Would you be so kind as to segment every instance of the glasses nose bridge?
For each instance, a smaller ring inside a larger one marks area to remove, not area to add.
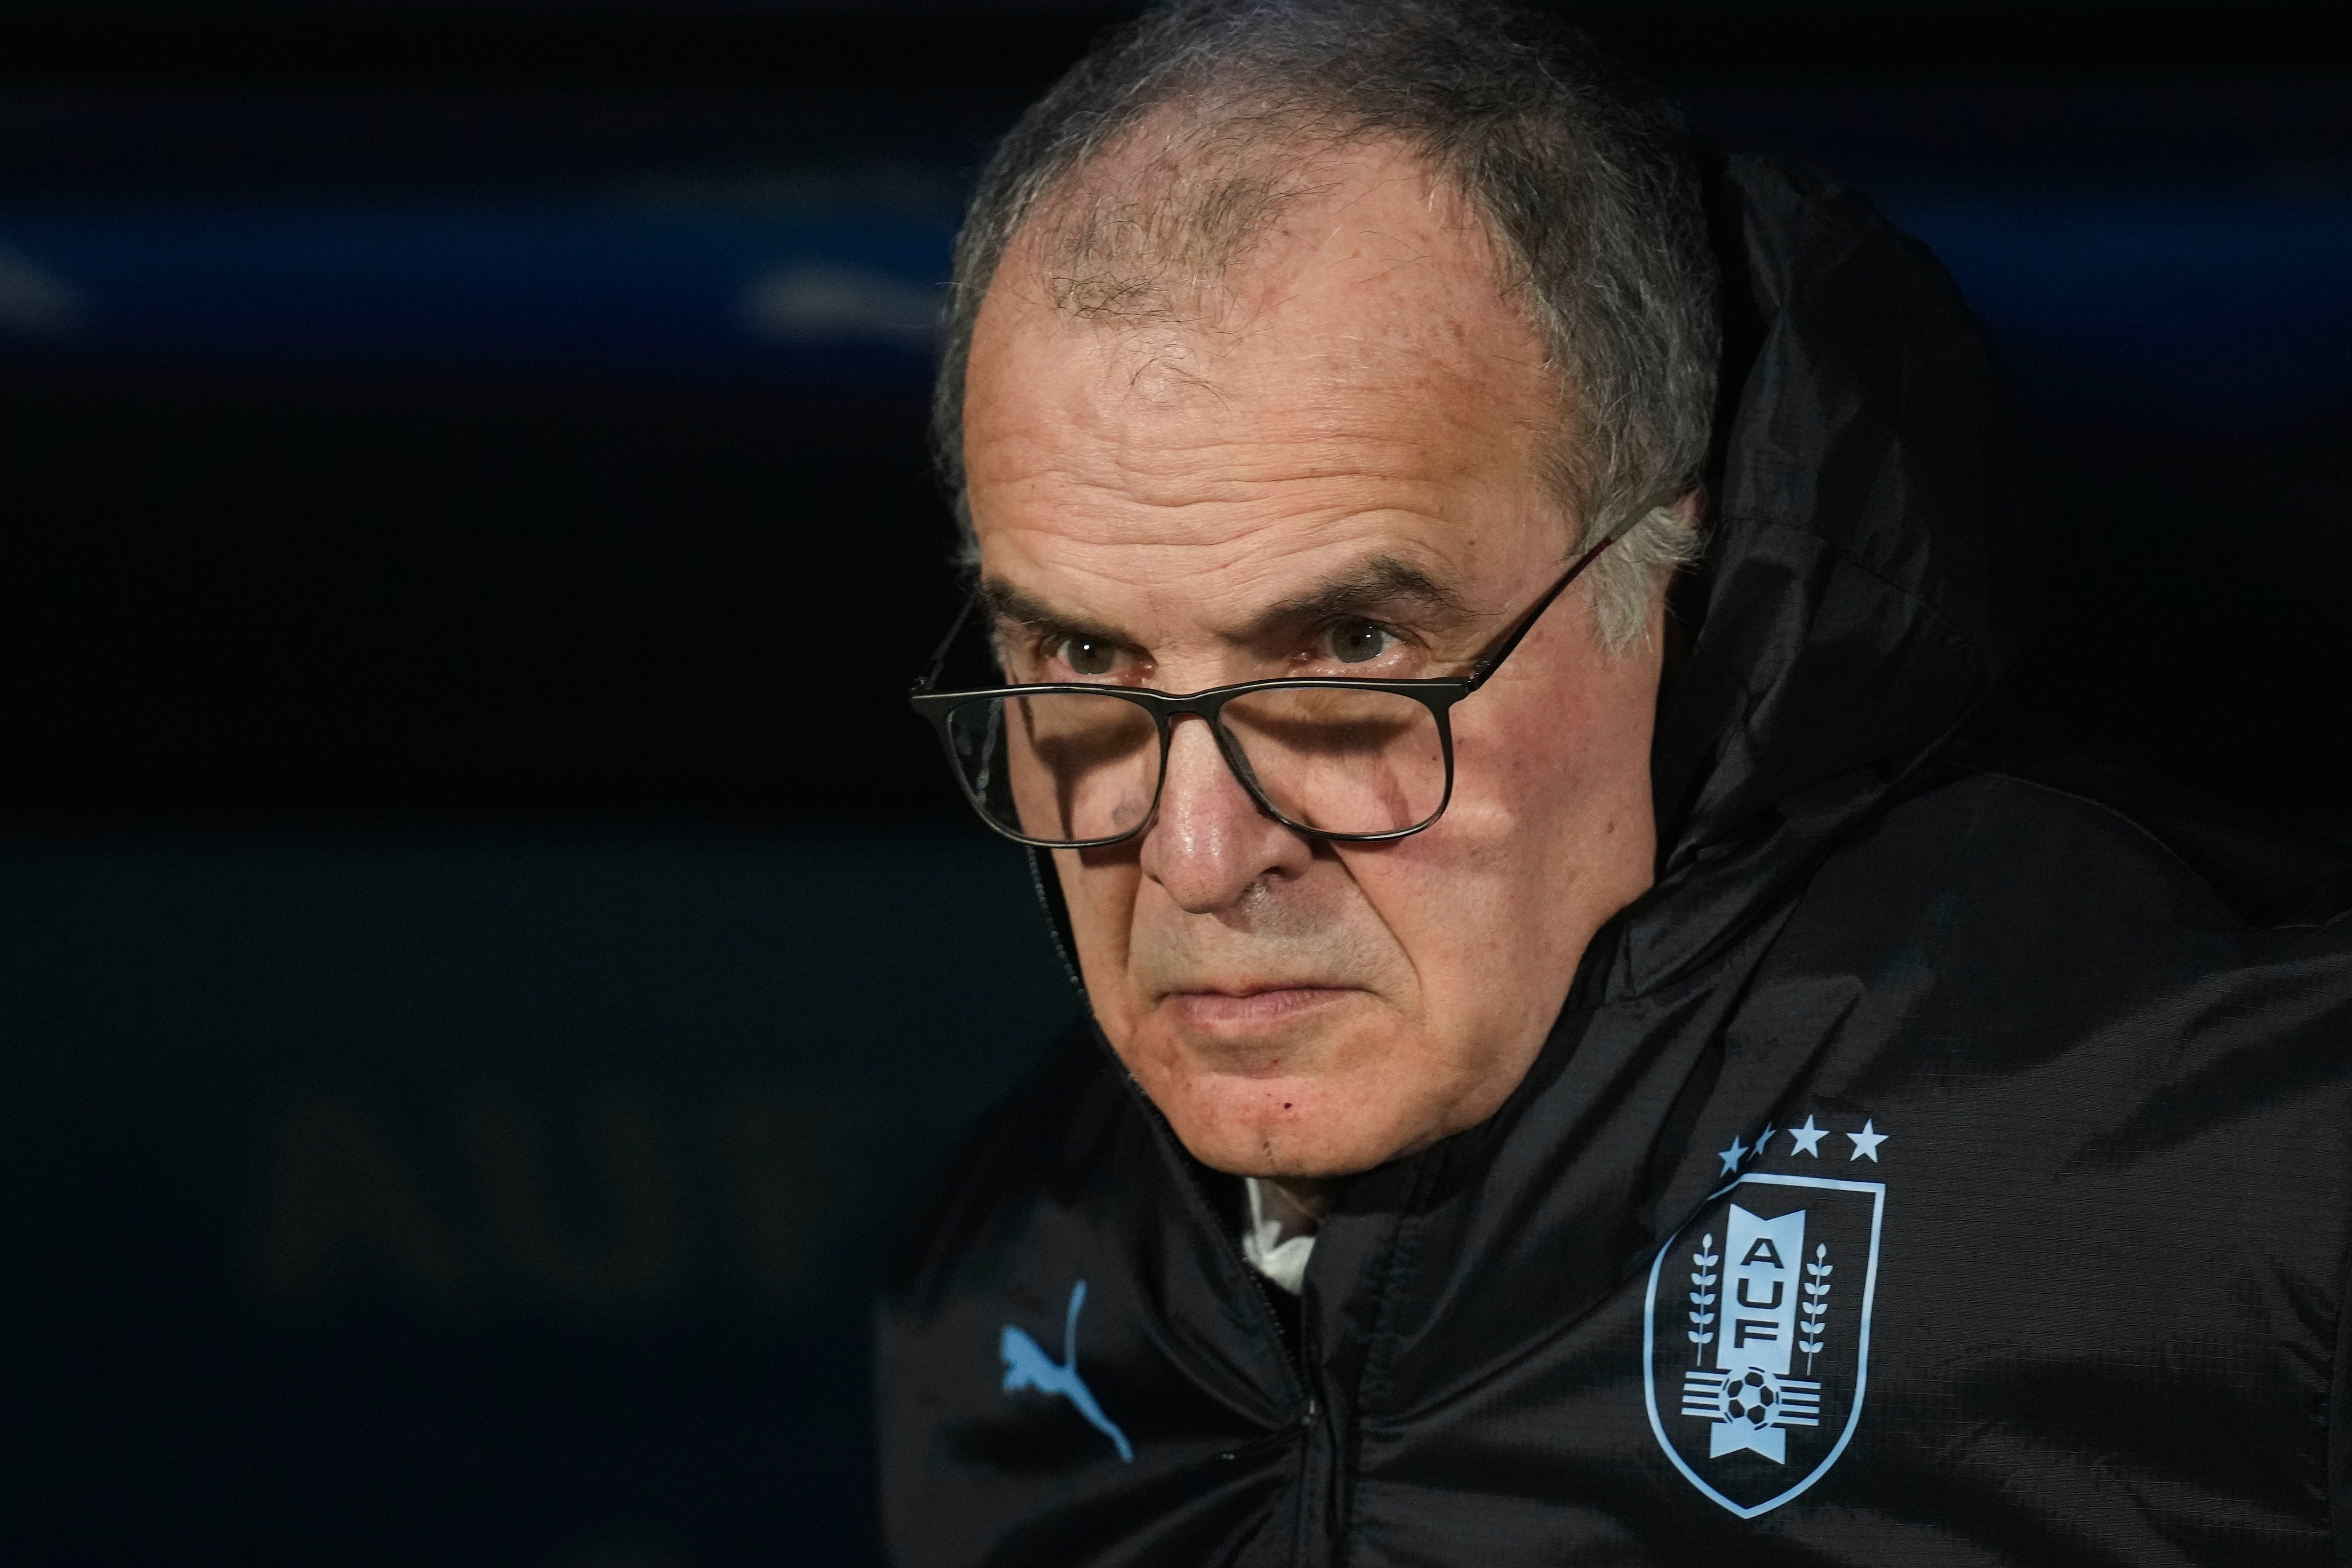
[[[1170,761],[1173,756],[1180,721],[1189,718],[1200,721],[1207,731],[1217,756],[1260,813],[1279,819],[1221,716],[1224,700],[1192,698],[1165,704],[1158,714],[1162,736],[1162,765],[1152,816],[1156,817],[1164,803]]]

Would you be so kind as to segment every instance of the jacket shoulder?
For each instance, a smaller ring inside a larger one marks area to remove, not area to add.
[[[2352,1108],[2352,1078],[2334,1044],[2352,1024],[2352,918],[2290,918],[2327,887],[2326,861],[2284,854],[2253,876],[2249,859],[2217,868],[2111,804],[2012,774],[1958,774],[1890,808],[1826,857],[1811,875],[1764,963],[1752,996],[1800,1034],[1834,1015],[1875,1021],[1856,1035],[1920,1068],[1956,1050],[1979,1065],[2035,1063],[2072,1083],[2108,1082],[2136,1094],[2159,1080],[2187,1085],[2210,1071],[2239,1079],[2230,1095],[2240,1105],[2286,1099]]]
[[[1856,872],[1899,886],[1916,875],[1943,889],[1945,899],[1972,887],[1980,900],[1998,903],[2003,895],[2040,900],[2055,894],[2087,910],[2104,905],[2117,924],[2162,924],[2184,931],[2249,933],[2329,929],[2335,945],[2352,949],[2352,848],[2288,826],[2254,822],[2152,782],[2087,768],[1986,769],[1962,772],[1900,804],[1832,855],[1822,869],[1833,880]]]

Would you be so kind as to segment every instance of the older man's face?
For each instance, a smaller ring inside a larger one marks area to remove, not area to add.
[[[1286,674],[1453,676],[1561,573],[1574,533],[1538,459],[1559,428],[1539,338],[1501,296],[1485,245],[1422,170],[1377,147],[1330,164],[1321,195],[1290,208],[1200,316],[1074,316],[1055,308],[1055,265],[1034,235],[1014,245],[981,312],[967,381],[965,453],[985,580],[1023,615],[999,626],[1013,679],[1122,680],[1177,692]],[[1489,1117],[1527,1071],[1596,926],[1649,885],[1654,847],[1646,764],[1657,677],[1654,639],[1612,658],[1601,650],[1580,588],[1561,598],[1492,682],[1453,710],[1458,769],[1450,809],[1425,833],[1387,844],[1334,845],[1294,834],[1258,811],[1197,719],[1178,721],[1157,818],[1139,838],[1108,849],[1055,853],[1090,1004],[1113,1047],[1196,1157],[1227,1173],[1299,1178],[1356,1173]]]

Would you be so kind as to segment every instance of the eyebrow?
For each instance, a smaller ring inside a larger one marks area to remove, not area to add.
[[[1255,642],[1290,627],[1355,618],[1399,617],[1414,615],[1441,630],[1469,617],[1468,608],[1455,590],[1402,557],[1382,554],[1344,569],[1257,613],[1231,640]],[[980,597],[995,616],[1037,632],[1134,647],[1134,638],[1108,626],[1055,608],[1024,590],[1001,579],[986,579],[979,585]]]
[[[1129,646],[1131,639],[1104,626],[1077,618],[1051,607],[1042,600],[1001,579],[983,579],[977,592],[994,616],[1039,632]]]
[[[1467,617],[1467,608],[1457,591],[1401,556],[1381,555],[1335,574],[1299,594],[1274,605],[1257,616],[1244,636],[1252,639],[1288,626],[1360,617],[1369,618],[1414,612],[1443,626]]]

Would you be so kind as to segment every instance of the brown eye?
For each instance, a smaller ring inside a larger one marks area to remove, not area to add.
[[[1111,673],[1115,660],[1115,649],[1108,645],[1092,639],[1071,637],[1063,640],[1059,650],[1065,661],[1074,672],[1081,675],[1098,676]]]
[[[1373,624],[1358,622],[1336,626],[1328,635],[1328,644],[1332,655],[1339,662],[1351,664],[1368,662],[1388,650],[1393,639],[1386,630]]]

